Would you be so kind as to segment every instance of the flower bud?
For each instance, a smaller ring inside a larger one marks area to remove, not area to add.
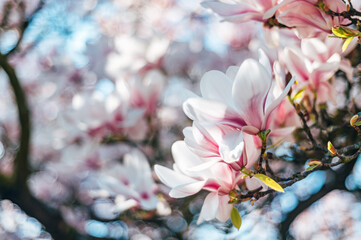
[[[337,151],[330,141],[328,143],[327,149],[328,147],[328,151],[333,155],[336,155],[337,153]]]

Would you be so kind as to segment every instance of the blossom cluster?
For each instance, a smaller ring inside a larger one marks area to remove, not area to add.
[[[252,204],[264,194],[290,186],[278,179],[287,179],[296,182],[305,178],[303,169],[306,162],[315,170],[335,164],[334,156],[341,158],[346,151],[333,151],[320,160],[314,152],[295,163],[292,154],[285,154],[294,151],[304,156],[307,149],[323,151],[324,141],[335,140],[336,148],[354,143],[356,136],[348,130],[359,131],[360,87],[359,80],[355,77],[360,70],[357,43],[361,37],[357,24],[361,16],[349,16],[361,11],[359,1],[327,0],[206,0],[201,3],[172,0],[130,1],[105,0],[57,1],[5,0],[0,6],[0,146],[0,197],[6,199],[8,186],[12,187],[10,197],[19,191],[59,215],[64,220],[59,226],[67,224],[80,234],[100,238],[140,238],[145,234],[154,239],[165,239],[181,232],[192,239],[192,228],[201,229],[198,224],[215,219],[225,223],[230,217],[235,227],[239,227],[236,221],[240,202],[251,200]],[[17,211],[9,201],[5,200],[0,203],[0,236],[20,236],[23,226]],[[24,129],[23,120],[18,123],[17,106],[29,106],[30,129]],[[12,93],[14,78],[5,69],[4,61],[12,68],[24,93],[24,99]],[[353,126],[337,137],[333,131],[345,126],[339,122],[353,116]],[[26,159],[19,162],[18,152],[23,146],[25,130],[29,130]],[[19,169],[27,169],[25,184],[19,186],[5,180],[21,176]],[[36,221],[34,237],[45,234]],[[65,14],[62,21],[53,21],[51,14]],[[103,220],[108,231],[94,231]],[[187,205],[192,216],[186,215],[178,204]],[[289,159],[278,158],[279,148]],[[287,174],[275,176],[270,168]],[[21,200],[14,198],[15,203],[21,208]],[[11,215],[10,222],[3,220]],[[63,34],[53,33],[53,28]],[[38,220],[46,227],[46,221]],[[318,136],[317,143],[312,136]],[[290,172],[300,171],[299,175]]]

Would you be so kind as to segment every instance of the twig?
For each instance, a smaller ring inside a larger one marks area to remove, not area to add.
[[[19,38],[17,42],[13,48],[4,55],[8,56],[12,54],[17,51],[22,41],[26,30],[33,20],[35,16],[42,8],[44,4],[44,0],[40,1],[37,7],[33,12],[23,23],[20,28]]]

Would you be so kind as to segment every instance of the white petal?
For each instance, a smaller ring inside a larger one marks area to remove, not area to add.
[[[201,223],[204,220],[208,221],[214,219],[216,216],[218,209],[219,201],[219,197],[217,193],[216,192],[212,192],[207,195],[203,204],[197,224]]]
[[[169,196],[175,198],[181,198],[189,196],[199,192],[203,187],[205,185],[206,181],[205,180],[203,181],[198,181],[193,183],[181,185],[174,188],[170,191]]]
[[[214,100],[224,103],[229,106],[232,106],[233,104],[231,96],[232,89],[232,85],[233,81],[231,80],[223,73],[222,72],[213,70],[206,73],[203,76],[200,83],[200,89],[203,97],[207,99]]]
[[[172,149],[171,149],[173,157],[177,166],[182,172],[187,173],[188,169],[201,164],[203,163],[199,157],[192,152],[187,146],[184,141],[177,141],[172,145]]]
[[[184,113],[191,119],[197,121],[209,123],[219,123],[230,124],[235,126],[240,127],[244,126],[245,124],[244,120],[235,112],[231,109],[225,104],[217,101],[208,100],[200,98],[191,98],[184,102],[183,107]]]
[[[270,114],[281,102],[286,96],[290,90],[295,81],[295,77],[293,77],[287,85],[286,87],[279,97],[270,103],[270,105],[266,107],[266,111],[264,120],[262,126],[264,128],[267,122],[267,119]]]
[[[193,167],[189,169],[188,170],[188,171],[193,172],[198,172],[203,171],[211,167],[218,162],[222,160],[219,158],[213,158],[211,159],[210,159],[199,165]]]
[[[259,61],[265,68],[268,72],[269,74],[269,78],[273,77],[272,76],[272,72],[271,65],[269,61],[269,59],[265,52],[261,49],[259,49],[258,52]]]
[[[230,199],[229,195],[225,195],[223,196],[219,196],[219,204],[216,218],[220,221],[225,222],[230,218],[230,214],[233,207],[233,204],[229,204],[228,202]]]
[[[271,82],[270,75],[263,65],[256,61],[252,59],[246,59],[242,64],[238,72],[235,80],[233,86],[232,92],[232,96],[238,111],[248,125],[261,129],[262,121],[264,117],[264,107],[267,95],[271,86]]]
[[[191,183],[196,182],[196,180],[178,172],[172,170],[163,166],[157,165],[155,165],[154,168],[156,174],[163,183],[169,187],[174,188],[178,186]]]

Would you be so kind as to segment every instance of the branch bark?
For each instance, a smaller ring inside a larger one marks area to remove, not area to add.
[[[28,160],[31,131],[30,111],[29,110],[26,97],[24,92],[18,79],[14,69],[8,62],[6,56],[1,54],[0,57],[0,65],[8,76],[10,84],[13,90],[18,110],[18,117],[20,125],[20,145],[18,150],[16,154],[14,162],[15,166],[14,172],[15,176],[14,180],[16,187],[21,188],[26,187],[26,182],[29,175],[30,171]]]
[[[5,55],[0,54],[0,65],[8,76],[10,84],[13,90],[18,110],[18,115],[20,126],[20,145],[16,154],[14,161],[15,166],[13,179],[9,182],[3,183],[1,185],[0,193],[1,197],[11,200],[21,208],[27,215],[34,217],[42,223],[46,230],[51,234],[53,238],[61,240],[66,239],[77,239],[78,234],[64,221],[59,211],[50,208],[31,195],[27,185],[27,180],[30,174],[29,157],[29,150],[31,131],[30,113],[26,97],[15,71],[13,67],[9,64]]]

